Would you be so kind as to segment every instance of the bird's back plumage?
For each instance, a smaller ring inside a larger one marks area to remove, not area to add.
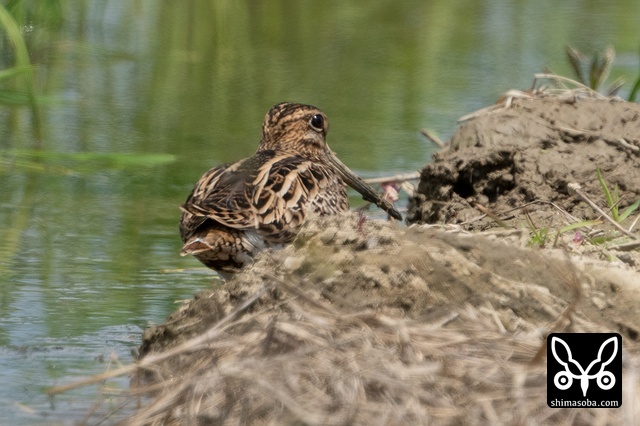
[[[346,173],[331,165],[338,161],[325,143],[328,123],[324,114],[312,106],[285,103],[274,106],[266,115],[260,147],[253,156],[234,163],[221,165],[210,170],[202,176],[183,205],[180,229],[184,244],[181,254],[192,254],[207,266],[222,272],[235,272],[251,261],[256,252],[264,248],[291,242],[311,212],[326,216],[349,210],[345,181],[341,178]],[[388,205],[398,215],[388,202],[381,200],[383,207]],[[347,173],[348,179],[354,179]]]

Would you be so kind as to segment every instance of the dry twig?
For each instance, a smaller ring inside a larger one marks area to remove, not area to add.
[[[638,239],[638,237],[628,231],[617,222],[614,220],[585,194],[581,189],[579,184],[575,183],[570,183],[568,186],[569,189],[574,192],[594,210],[605,220],[615,227],[617,229],[634,240]]]

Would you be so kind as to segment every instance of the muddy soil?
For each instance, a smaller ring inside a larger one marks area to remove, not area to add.
[[[561,96],[542,96],[513,100],[509,107],[499,106],[464,123],[453,136],[447,148],[434,156],[434,161],[423,168],[416,196],[411,199],[407,219],[411,223],[456,223],[468,230],[483,230],[501,227],[549,232],[547,241],[532,241],[543,245],[555,242],[556,234],[565,247],[575,252],[590,252],[602,258],[614,256],[636,268],[640,268],[638,250],[626,250],[631,239],[608,222],[562,231],[568,225],[590,220],[603,220],[600,214],[571,188],[579,184],[580,192],[609,214],[610,209],[597,174],[598,168],[612,193],[617,185],[620,197],[616,208],[621,212],[640,198],[640,105],[609,98],[580,97],[573,91]],[[636,210],[621,225],[626,228],[631,227],[640,210]],[[589,240],[615,240],[619,235],[618,244],[587,244]]]
[[[282,250],[262,253],[253,267],[226,282],[215,281],[215,289],[204,291],[188,302],[165,323],[145,330],[141,355],[171,347],[203,332],[238,307],[240,303],[258,292],[268,284],[288,283],[312,299],[324,301],[342,312],[372,310],[387,315],[405,317],[427,322],[442,318],[468,305],[476,307],[490,306],[498,313],[505,328],[511,332],[552,324],[572,301],[576,300],[578,316],[600,325],[603,330],[619,332],[629,339],[629,348],[640,353],[640,274],[621,264],[571,256],[563,250],[542,250],[526,248],[528,235],[525,231],[467,232],[460,229],[436,226],[413,226],[406,228],[379,221],[362,221],[361,215],[352,214],[316,219],[305,228],[293,245]],[[277,291],[264,297],[262,309],[276,310],[281,298]]]
[[[621,211],[640,197],[640,106],[615,100],[566,96],[514,100],[508,108],[499,108],[463,123],[445,150],[423,169],[416,197],[411,201],[408,217],[411,226],[366,219],[355,213],[310,221],[292,245],[280,250],[261,253],[253,266],[226,282],[218,281],[186,303],[164,323],[145,330],[140,351],[142,362],[173,350],[176,354],[146,367],[143,382],[160,388],[155,403],[141,409],[137,423],[203,421],[278,424],[298,422],[344,424],[554,423],[559,422],[622,424],[640,416],[638,404],[625,410],[551,409],[546,408],[544,353],[545,336],[552,331],[616,331],[623,336],[626,376],[633,382],[625,389],[626,402],[637,398],[640,383],[635,372],[640,366],[640,275],[633,229],[628,236],[605,221],[566,230],[560,228],[579,221],[600,219],[600,215],[568,187],[577,182],[585,196],[607,209],[595,171],[598,166],[608,184],[619,188]],[[547,238],[536,238],[531,225],[549,230]],[[630,226],[638,211],[622,224]]]

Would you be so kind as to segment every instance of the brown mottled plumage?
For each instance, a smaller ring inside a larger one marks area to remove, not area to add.
[[[299,230],[309,213],[314,212],[325,216],[349,210],[345,183],[361,193],[364,199],[376,204],[395,218],[401,220],[401,216],[391,203],[381,197],[337,158],[326,143],[328,120],[322,112],[313,106],[288,103],[276,104],[267,114],[262,127],[262,136],[258,150],[253,156],[231,164],[224,164],[210,170],[201,177],[183,206],[180,224],[181,237],[184,243],[181,255],[191,254],[207,266],[223,273],[236,272],[252,260],[253,256],[261,249],[290,242]]]

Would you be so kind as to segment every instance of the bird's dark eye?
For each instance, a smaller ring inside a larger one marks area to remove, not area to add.
[[[320,114],[316,114],[311,118],[310,123],[311,127],[316,131],[320,132],[324,130],[324,117]]]

